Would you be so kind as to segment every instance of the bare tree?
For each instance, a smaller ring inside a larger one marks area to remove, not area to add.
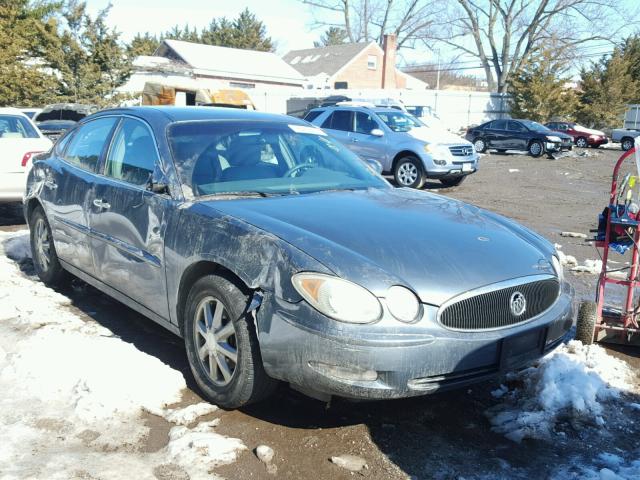
[[[314,21],[313,27],[336,27],[346,30],[349,42],[364,42],[375,41],[382,45],[384,34],[393,34],[397,36],[398,48],[407,47],[411,48],[418,42],[430,36],[430,31],[439,15],[444,13],[443,2],[435,0],[301,0],[305,4],[311,6],[315,14],[319,14]]]
[[[428,40],[446,44],[454,50],[478,59],[491,91],[506,92],[512,74],[520,69],[533,53],[554,44],[559,56],[572,49],[585,48],[585,44],[599,40],[610,41],[616,39],[629,20],[635,18],[631,12],[619,12],[620,2],[616,0],[448,0],[449,10],[446,20],[439,24],[439,31]]]

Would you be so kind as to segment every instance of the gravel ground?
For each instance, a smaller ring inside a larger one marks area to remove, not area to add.
[[[573,475],[575,465],[588,464],[602,451],[640,458],[636,441],[640,434],[640,422],[631,420],[638,415],[625,407],[605,414],[606,425],[574,424],[561,425],[563,436],[560,441],[526,440],[519,445],[492,431],[484,411],[497,403],[491,392],[499,383],[477,385],[470,389],[408,400],[367,403],[334,402],[329,406],[304,397],[284,387],[268,402],[242,410],[222,412],[216,432],[242,439],[250,449],[241,454],[237,462],[217,469],[215,473],[229,479],[264,478],[295,478],[334,479],[360,477],[373,479],[432,478],[444,479],[473,478],[580,478],[580,474]],[[515,219],[539,232],[581,262],[599,257],[594,247],[583,240],[561,237],[561,231],[588,233],[607,200],[613,166],[621,152],[614,150],[578,150],[568,156],[555,160],[539,159],[513,154],[484,156],[481,160],[481,170],[455,189],[441,189],[439,183],[429,183],[425,188],[473,203]],[[152,322],[80,282],[75,282],[62,292],[73,300],[73,308],[90,320],[100,322],[121,338],[184,373],[189,389],[182,402],[185,406],[200,400],[186,361],[181,341]],[[152,431],[140,450],[154,452],[166,445],[169,426],[165,420],[150,414],[146,420]],[[0,205],[0,231],[24,228],[19,205]],[[568,277],[576,289],[578,299],[592,299],[595,286],[595,275],[569,273]],[[344,454],[354,454],[366,459],[368,467],[355,474],[331,463],[330,457]],[[268,471],[251,450],[261,444],[269,445],[275,452],[272,469]],[[640,350],[616,348],[609,350],[640,370]],[[169,474],[157,478],[184,478]]]

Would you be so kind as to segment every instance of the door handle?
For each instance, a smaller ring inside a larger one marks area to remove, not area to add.
[[[100,199],[94,199],[93,201],[93,205],[98,208],[103,210],[107,210],[110,208],[110,204]]]
[[[58,187],[56,182],[52,180],[48,179],[49,180],[45,180],[44,185],[48,188],[52,190],[54,190]]]
[[[355,138],[352,138],[352,142],[357,143],[359,140]]]

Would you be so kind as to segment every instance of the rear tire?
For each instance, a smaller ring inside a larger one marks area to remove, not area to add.
[[[597,317],[597,304],[594,302],[582,302],[580,305],[577,318],[576,329],[576,340],[580,341],[585,345],[591,345],[594,340],[594,334]]]
[[[262,362],[260,350],[251,314],[246,312],[249,298],[237,285],[230,275],[208,275],[195,282],[190,291],[186,302],[183,332],[187,356],[194,378],[207,399],[224,408],[238,408],[267,398],[276,388],[277,382],[266,374]]]
[[[627,151],[634,147],[634,139],[630,137],[625,137],[621,139],[621,147],[623,151]]]
[[[540,157],[544,152],[544,147],[542,143],[542,142],[535,140],[530,143],[528,150],[530,155],[535,158]]]
[[[421,162],[417,157],[411,156],[408,156],[401,158],[397,161],[394,171],[394,178],[398,186],[419,189],[424,185],[425,177],[423,168]]]
[[[465,180],[466,176],[460,176],[456,177],[448,178],[442,178],[438,180],[446,187],[454,187],[458,186]]]
[[[30,244],[33,263],[36,273],[43,283],[49,286],[56,286],[64,283],[68,276],[67,272],[63,269],[58,259],[49,223],[41,206],[39,206],[34,209],[29,219],[30,237]]]
[[[575,141],[576,146],[580,148],[586,148],[588,147],[588,143],[586,138],[584,137],[578,137]]]
[[[478,138],[474,140],[473,144],[475,149],[477,153],[483,153],[487,150],[487,146],[485,140],[482,138]]]

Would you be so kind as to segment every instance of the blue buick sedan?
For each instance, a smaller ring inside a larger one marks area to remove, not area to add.
[[[426,394],[437,390],[463,386],[530,363],[559,344],[572,324],[572,295],[553,247],[537,234],[503,217],[446,197],[405,188],[393,189],[381,176],[320,129],[291,117],[231,109],[142,107],[108,110],[89,116],[61,138],[50,152],[39,157],[28,177],[23,209],[30,228],[33,259],[38,276],[47,284],[59,284],[73,274],[182,337],[194,377],[208,399],[230,409],[266,398],[280,380],[311,396],[326,400],[332,395],[357,399],[386,399]]]

